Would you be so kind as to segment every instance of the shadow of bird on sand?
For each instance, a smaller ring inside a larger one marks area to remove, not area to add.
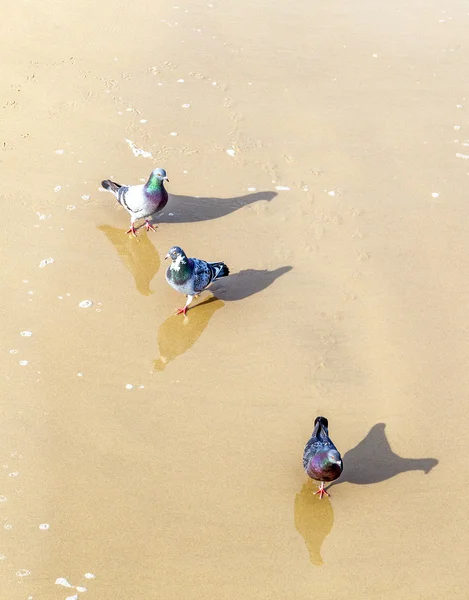
[[[295,527],[304,540],[309,554],[311,563],[316,566],[320,566],[324,564],[320,552],[322,544],[332,529],[334,519],[334,515],[331,503],[328,497],[321,499],[314,493],[318,490],[311,480],[308,480],[302,487],[301,491],[296,495],[294,503],[294,519]]]
[[[170,194],[169,200],[164,212],[160,215],[155,215],[154,218],[155,223],[182,223],[197,222],[211,220],[223,217],[251,204],[261,201],[271,201],[278,193],[271,191],[264,191],[249,194],[233,198],[195,197],[183,196]]]
[[[137,239],[131,237],[125,234],[126,230],[120,229],[105,225],[102,225],[97,228],[103,232],[114,247],[125,266],[133,276],[137,290],[143,295],[149,295],[153,293],[150,289],[150,282],[158,271],[160,267],[160,260],[159,255],[149,238],[145,233],[139,235]]]
[[[379,423],[373,426],[365,438],[354,448],[346,452],[343,458],[344,470],[342,475],[338,481],[332,483],[329,487],[346,482],[362,485],[372,484],[384,481],[404,472],[420,470],[427,474],[440,462],[434,458],[402,458],[393,452],[385,433],[385,423]]]
[[[183,354],[192,347],[204,331],[215,312],[225,305],[221,300],[211,297],[199,306],[197,310],[189,310],[186,316],[172,314],[160,326],[158,332],[158,338],[159,358],[154,361],[154,369],[157,371],[163,371],[167,364]]]
[[[266,269],[262,270],[250,269],[240,271],[232,274],[228,277],[217,281],[210,287],[210,291],[217,297],[225,301],[234,301],[243,299],[262,291],[268,287],[278,278],[284,274],[292,270],[292,266],[284,266],[270,271]]]

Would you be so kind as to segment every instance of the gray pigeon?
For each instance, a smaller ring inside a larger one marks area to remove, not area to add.
[[[183,293],[188,297],[184,307],[177,309],[176,314],[185,314],[194,297],[198,295],[217,279],[229,275],[229,270],[227,266],[224,262],[207,262],[203,260],[195,258],[188,258],[183,250],[177,246],[173,246],[165,257],[165,259],[170,258],[172,262],[166,271],[166,279],[170,286],[179,292]]]
[[[328,492],[324,489],[324,482],[328,482],[333,481],[341,475],[343,468],[343,463],[339,452],[329,437],[328,432],[328,421],[325,417],[319,416],[315,419],[314,426],[314,430],[311,437],[305,446],[303,458],[303,466],[309,477],[313,479],[321,482],[319,489],[315,494],[319,494],[320,499],[325,495],[329,496]]]
[[[168,201],[168,195],[167,191],[164,187],[164,181],[170,181],[167,177],[164,169],[158,168],[153,170],[148,180],[144,185],[124,186],[109,180],[105,180],[101,182],[102,187],[114,194],[120,204],[129,212],[131,219],[131,227],[126,233],[131,234],[136,237],[136,232],[134,224],[138,219],[145,218],[145,226],[147,231],[150,230],[155,231],[154,227],[148,222],[148,217],[162,210],[166,205]]]

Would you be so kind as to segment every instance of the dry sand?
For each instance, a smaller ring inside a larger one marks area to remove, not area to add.
[[[10,600],[63,600],[78,594],[80,600],[179,599],[416,599],[466,598],[469,553],[466,517],[469,368],[469,261],[468,178],[469,171],[468,2],[270,2],[231,0],[154,2],[3,0],[0,45],[2,69],[1,103],[2,301],[0,440],[0,565],[1,597]],[[98,187],[103,177],[139,184],[156,165],[167,169],[171,197],[156,233],[139,232],[138,241],[125,237],[129,215]],[[164,255],[172,244],[180,244],[190,256],[226,261],[234,273],[200,298],[185,320],[172,315],[182,299],[164,282]],[[331,498],[319,502],[302,468],[302,453],[317,413],[329,417],[331,435],[345,458],[344,477],[331,487]],[[87,592],[54,583],[60,577]],[[153,156],[134,156],[131,144]]]

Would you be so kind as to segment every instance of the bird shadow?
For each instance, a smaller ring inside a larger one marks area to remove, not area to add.
[[[208,325],[215,312],[224,306],[224,302],[213,297],[211,297],[200,305],[197,310],[189,310],[186,316],[172,314],[160,325],[157,338],[159,352],[159,356],[154,362],[154,371],[163,371],[166,365],[170,362],[183,354],[193,346]]]
[[[404,472],[422,470],[426,475],[440,462],[434,458],[402,458],[393,452],[385,433],[385,423],[379,423],[373,426],[365,438],[354,448],[346,452],[343,457],[344,471],[339,480],[330,484],[327,488],[346,482],[361,485],[365,485],[382,482]]]
[[[137,290],[143,295],[149,295],[153,293],[150,288],[150,282],[158,271],[161,263],[158,252],[151,242],[147,234],[141,234],[135,239],[125,234],[125,230],[116,228],[106,225],[102,225],[97,228],[103,232],[114,247],[125,266],[133,276]]]
[[[278,193],[271,191],[263,191],[232,198],[198,197],[175,195],[170,194],[168,203],[164,212],[159,215],[155,215],[155,222],[160,223],[184,223],[205,221],[220,218],[230,214],[244,207],[260,201],[271,201]]]
[[[308,480],[302,487],[301,491],[296,494],[294,505],[294,519],[295,527],[298,532],[303,538],[308,551],[311,563],[316,566],[321,566],[324,562],[321,556],[320,550],[325,539],[332,530],[334,519],[334,515],[331,503],[328,497],[321,499],[314,493],[318,490],[311,480]]]
[[[273,270],[263,269],[264,270],[250,269],[243,270],[232,274],[227,278],[214,282],[210,289],[215,296],[225,301],[235,301],[243,299],[262,291],[268,287],[278,278],[284,274],[292,270],[293,266],[284,266]]]

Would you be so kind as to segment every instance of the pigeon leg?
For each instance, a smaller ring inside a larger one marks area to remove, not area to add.
[[[314,493],[314,496],[315,495],[319,494],[319,498],[322,499],[323,495],[325,495],[330,496],[330,495],[324,488],[324,482],[321,482],[321,484],[317,492]]]
[[[146,231],[150,231],[149,230],[156,232],[156,231],[155,227],[151,226],[153,225],[149,223],[148,219],[145,220],[145,225]]]
[[[188,294],[187,299],[185,306],[182,308],[177,309],[176,314],[182,314],[186,315],[187,310],[189,305],[192,301],[193,300],[193,296]]]
[[[131,225],[130,229],[126,231],[126,234],[130,234],[134,237],[137,237],[137,234],[134,225],[134,223],[131,223]]]

